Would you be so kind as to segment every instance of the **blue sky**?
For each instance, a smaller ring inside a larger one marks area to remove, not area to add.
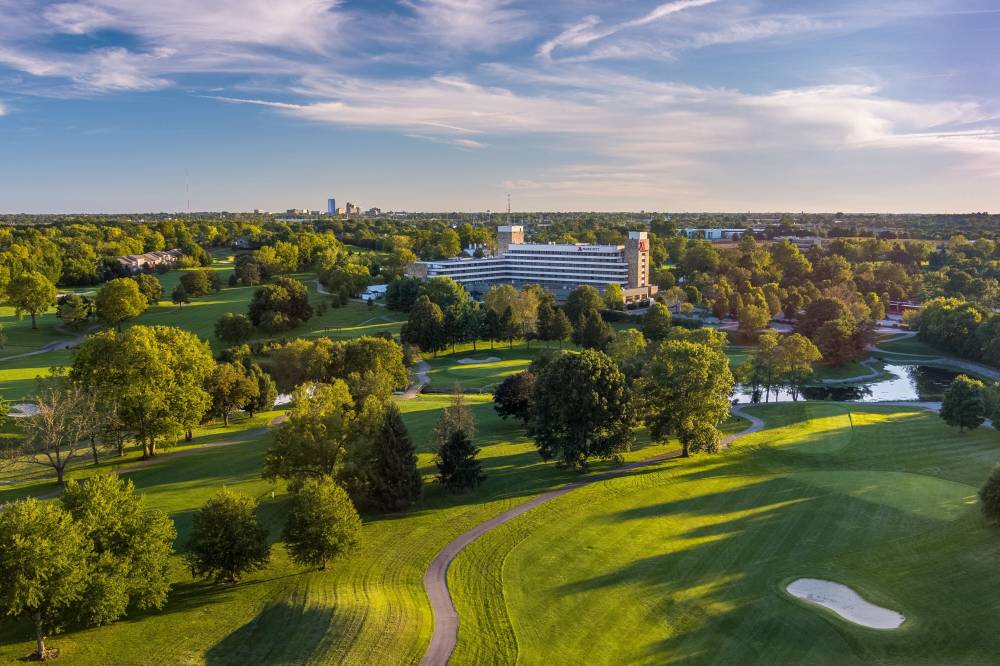
[[[820,1],[752,0],[675,0],[663,2],[452,0],[195,0],[47,2],[0,0],[0,210],[7,212],[183,211],[190,196],[192,210],[322,208],[327,196],[388,210],[502,210],[509,192],[516,210],[828,211],[949,212],[1000,209],[1000,7],[995,0]]]

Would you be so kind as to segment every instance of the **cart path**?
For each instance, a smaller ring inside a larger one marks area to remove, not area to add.
[[[465,547],[494,528],[517,517],[538,506],[581,487],[618,477],[639,468],[680,457],[682,451],[677,450],[625,465],[609,472],[579,480],[541,494],[474,527],[447,544],[431,562],[424,576],[424,587],[433,611],[434,624],[431,642],[421,662],[422,666],[446,666],[457,643],[459,619],[447,585],[447,574],[450,564]],[[738,407],[733,407],[732,413],[750,421],[750,426],[741,432],[726,437],[722,442],[723,447],[741,437],[760,431],[764,426],[764,421],[743,411]]]

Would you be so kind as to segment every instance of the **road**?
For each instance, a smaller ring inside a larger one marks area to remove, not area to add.
[[[636,469],[681,456],[681,450],[675,450],[652,458],[628,464],[609,472],[573,482],[535,497],[474,527],[453,540],[432,560],[424,576],[424,587],[433,610],[434,624],[431,642],[421,662],[422,666],[446,666],[457,642],[459,620],[447,584],[448,568],[457,555],[468,545],[490,530],[519,516],[536,507],[584,486],[621,476]],[[750,421],[751,425],[747,429],[723,439],[722,446],[727,445],[738,438],[757,432],[764,427],[763,421],[743,411],[738,407],[733,407],[733,413]]]

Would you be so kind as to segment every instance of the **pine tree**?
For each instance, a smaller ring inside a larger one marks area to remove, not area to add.
[[[408,507],[421,495],[422,478],[417,468],[417,458],[414,445],[403,421],[398,406],[394,403],[389,403],[373,444],[372,458],[368,472],[368,500],[377,507],[386,511],[399,511]]]
[[[438,479],[450,492],[459,492],[476,487],[486,478],[481,472],[481,464],[477,457],[479,449],[473,445],[469,437],[463,431],[454,431],[443,447],[439,447],[437,464],[439,471]]]

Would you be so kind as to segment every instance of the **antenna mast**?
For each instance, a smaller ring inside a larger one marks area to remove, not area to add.
[[[510,225],[511,219],[510,220],[511,214],[510,197],[510,193],[507,193],[507,221],[508,225]]]
[[[185,172],[185,182],[186,198],[186,202],[187,214],[190,215],[190,194],[189,175],[189,171],[186,167]]]

